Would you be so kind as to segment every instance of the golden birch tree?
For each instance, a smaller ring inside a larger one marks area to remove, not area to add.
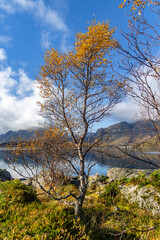
[[[66,171],[62,166],[66,166],[78,176],[79,182],[78,192],[76,194],[71,192],[65,196],[60,196],[53,187],[53,183],[47,192],[52,198],[73,206],[74,206],[76,215],[79,217],[85,196],[88,184],[88,179],[91,168],[94,164],[86,164],[85,160],[87,153],[100,143],[99,139],[95,139],[87,143],[89,130],[109,113],[116,104],[120,102],[125,92],[125,81],[116,78],[112,72],[112,58],[114,50],[118,47],[118,43],[113,37],[114,29],[109,26],[108,22],[101,23],[93,21],[84,34],[78,32],[73,50],[63,53],[53,48],[47,51],[44,56],[44,63],[41,67],[37,79],[43,101],[39,103],[41,109],[41,113],[47,120],[54,132],[59,131],[57,143],[55,136],[53,143],[46,143],[53,138],[46,137],[37,144],[46,142],[41,146],[36,147],[40,153],[43,152],[44,166],[46,161],[53,166],[50,170],[52,177],[58,167],[58,172]],[[74,201],[66,201],[71,195]],[[76,156],[76,164],[74,161]]]

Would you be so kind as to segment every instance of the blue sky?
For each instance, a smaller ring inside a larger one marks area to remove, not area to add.
[[[42,123],[43,119],[39,116],[36,102],[39,98],[39,93],[35,83],[35,77],[39,71],[39,67],[43,62],[43,56],[46,49],[53,47],[61,51],[71,49],[74,43],[76,33],[81,31],[84,32],[88,22],[95,18],[99,21],[104,21],[109,20],[112,27],[117,27],[116,37],[121,41],[122,40],[118,31],[127,29],[127,21],[128,17],[125,13],[126,9],[117,8],[122,0],[62,0],[0,0],[0,87],[0,134],[11,129],[15,130],[35,127]],[[97,128],[101,127],[106,127],[110,124],[124,120],[130,120],[135,112],[136,108],[129,100],[123,102],[116,107],[111,117],[98,124]],[[127,113],[130,109],[130,114]]]

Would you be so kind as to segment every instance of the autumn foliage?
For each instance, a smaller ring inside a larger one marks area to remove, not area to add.
[[[86,33],[77,33],[75,44],[72,51],[63,53],[53,48],[46,51],[44,58],[44,64],[40,69],[37,79],[38,85],[43,101],[39,102],[41,109],[41,113],[47,120],[49,128],[42,137],[38,138],[28,149],[31,149],[27,153],[32,160],[40,156],[43,160],[44,176],[46,168],[50,174],[49,178],[51,183],[49,191],[47,191],[38,183],[43,190],[55,199],[66,203],[65,199],[72,197],[73,201],[68,202],[68,204],[74,206],[76,215],[80,215],[80,211],[84,200],[88,184],[88,179],[91,168],[96,164],[85,163],[86,156],[94,147],[98,147],[102,139],[94,139],[88,141],[89,132],[95,124],[108,114],[116,104],[120,102],[125,93],[125,81],[114,76],[112,70],[114,49],[115,50],[119,44],[113,37],[114,29],[109,26],[108,22],[101,23],[94,21],[87,28]],[[79,185],[78,194],[70,192],[65,196],[60,196],[53,186],[56,176],[60,179],[64,179],[64,176],[71,174],[73,172],[79,179]],[[60,172],[63,177],[58,177]],[[25,159],[25,154],[22,155]]]
[[[152,5],[154,6],[159,5],[159,1],[155,0],[124,0],[120,5],[119,7],[122,8],[127,5],[131,5],[131,11],[134,11],[138,8],[145,8],[146,5]]]

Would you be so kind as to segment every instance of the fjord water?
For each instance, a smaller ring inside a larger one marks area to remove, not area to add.
[[[88,165],[88,163],[94,164],[96,161],[97,163],[91,170],[90,175],[96,174],[97,173],[100,175],[106,175],[109,168],[117,167],[124,168],[135,168],[137,169],[154,168],[150,166],[144,166],[144,165],[137,162],[135,164],[131,164],[131,163],[123,159],[119,159],[108,157],[105,153],[99,152],[95,152],[95,151],[88,154],[86,161],[86,165]],[[0,151],[0,169],[4,169],[8,170],[13,178],[19,178],[22,177],[18,175],[15,171],[10,168],[7,162],[7,152],[9,152],[5,149],[1,148]],[[22,169],[21,164],[19,161],[18,166],[18,168],[23,171],[23,167]]]

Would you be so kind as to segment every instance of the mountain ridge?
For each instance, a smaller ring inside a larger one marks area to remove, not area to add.
[[[122,145],[126,144],[130,142],[131,143],[146,141],[150,140],[151,139],[155,136],[155,133],[153,129],[153,125],[149,120],[147,121],[141,121],[140,120],[133,123],[128,123],[125,121],[118,123],[117,123],[106,128],[102,128],[98,129],[96,133],[94,134],[94,138],[98,138],[101,137],[104,141],[106,138],[108,143]]]
[[[95,139],[101,137],[104,141],[106,138],[108,143],[115,144],[121,145],[129,143],[127,142],[134,143],[140,141],[147,141],[151,139],[155,136],[155,132],[153,130],[153,126],[150,121],[146,121],[146,122],[142,121],[138,121],[131,123],[129,123],[125,121],[118,123],[109,126],[105,128],[101,128],[99,129],[94,133],[90,134],[90,139]],[[27,130],[23,130],[13,131],[11,130],[5,133],[0,135],[0,145],[4,145],[10,142],[10,141],[14,141],[16,142],[19,136],[22,139],[26,140],[30,139],[35,136],[36,130],[34,129],[29,129],[31,130],[25,129]]]

